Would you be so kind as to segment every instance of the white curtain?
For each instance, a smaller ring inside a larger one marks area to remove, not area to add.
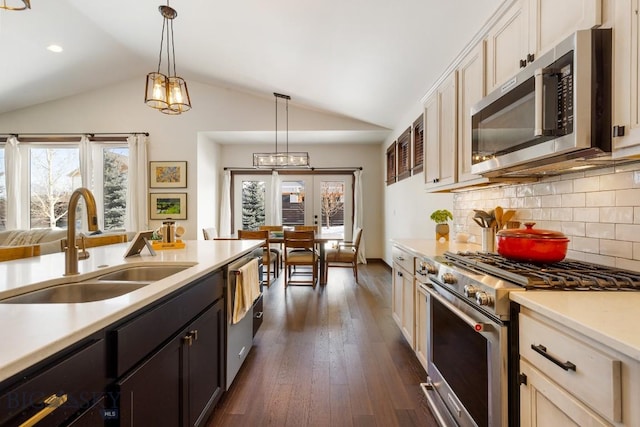
[[[223,179],[222,198],[220,210],[219,236],[232,236],[231,225],[231,171],[225,169]]]
[[[354,223],[353,225],[354,231],[359,228],[363,230],[363,219],[364,213],[362,183],[362,171],[357,169],[354,173]],[[364,232],[360,241],[358,257],[358,262],[364,264],[368,263],[366,261],[364,237]]]
[[[127,231],[140,231],[149,229],[148,216],[147,190],[148,186],[147,161],[147,148],[149,143],[149,139],[146,135],[140,134],[133,134],[127,138],[129,153],[129,169],[127,189],[127,206],[125,218],[125,226]]]
[[[18,229],[22,228],[21,220],[22,215],[21,208],[22,204],[20,188],[21,176],[21,155],[19,146],[19,142],[16,136],[11,136],[7,138],[5,149],[5,181],[7,198],[6,201],[6,223],[5,225],[7,230]]]
[[[94,190],[92,171],[93,171],[93,160],[92,145],[90,140],[87,135],[83,135],[80,140],[79,148],[80,164],[80,169],[82,186],[89,189],[93,192]]]
[[[282,225],[282,205],[281,184],[281,180],[277,171],[272,171],[271,190],[272,197],[271,204],[271,225]]]

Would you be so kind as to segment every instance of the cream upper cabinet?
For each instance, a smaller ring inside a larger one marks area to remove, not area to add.
[[[602,25],[602,0],[529,0],[530,34],[529,50],[537,56],[546,52],[553,48],[561,41],[577,30],[593,28]]]
[[[453,184],[456,180],[457,138],[457,72],[453,71],[445,78],[431,96],[424,102],[425,114],[425,181],[427,189],[444,185]]]
[[[553,48],[556,44],[577,30],[593,28],[602,24],[602,0],[517,0],[513,4],[488,32],[487,37],[487,93],[499,87],[522,68],[526,66],[538,56]]]
[[[529,9],[527,0],[519,0],[514,3],[489,31],[486,38],[487,46],[487,66],[486,70],[487,92],[488,94],[519,71],[522,59],[526,61],[526,57],[529,52]]]
[[[472,136],[471,107],[485,96],[485,42],[481,41],[465,56],[458,67],[458,104],[459,108],[458,123],[458,182],[462,182],[482,178],[478,175],[471,174],[472,159]]]
[[[640,41],[640,33],[639,0],[616,0],[614,4],[614,19],[613,44],[614,48],[613,95],[613,115],[612,124],[614,128],[613,149],[613,157],[621,157],[632,155],[636,156],[640,155],[640,57],[639,53]]]

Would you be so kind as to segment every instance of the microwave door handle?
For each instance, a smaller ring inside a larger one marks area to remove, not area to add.
[[[534,75],[534,137],[555,135],[557,129],[553,128],[545,128],[545,114],[554,114],[550,111],[546,113],[545,108],[545,76],[557,76],[561,72],[554,68],[540,68],[535,70]]]
[[[541,68],[537,68],[534,73],[534,137],[544,136],[544,70]]]

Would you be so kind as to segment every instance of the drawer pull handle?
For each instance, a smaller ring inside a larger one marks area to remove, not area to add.
[[[64,404],[67,400],[67,393],[60,396],[53,394],[44,400],[45,407],[26,421],[19,426],[22,427],[30,427],[35,425],[51,413]]]
[[[566,371],[573,370],[571,371],[576,371],[576,365],[570,362],[571,361],[562,362],[551,355],[547,353],[547,348],[541,344],[537,345],[531,344],[531,348],[538,353],[544,357],[548,360],[560,367]]]
[[[397,256],[397,260],[402,261],[406,260],[405,259],[405,258],[401,256]]]

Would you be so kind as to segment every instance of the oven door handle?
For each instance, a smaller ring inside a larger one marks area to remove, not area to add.
[[[488,332],[493,329],[493,325],[489,323],[479,322],[475,321],[473,318],[462,311],[449,302],[446,298],[442,297],[436,290],[427,287],[423,287],[430,295],[444,305],[450,310],[458,317],[466,323],[475,331],[479,333],[484,332]]]

